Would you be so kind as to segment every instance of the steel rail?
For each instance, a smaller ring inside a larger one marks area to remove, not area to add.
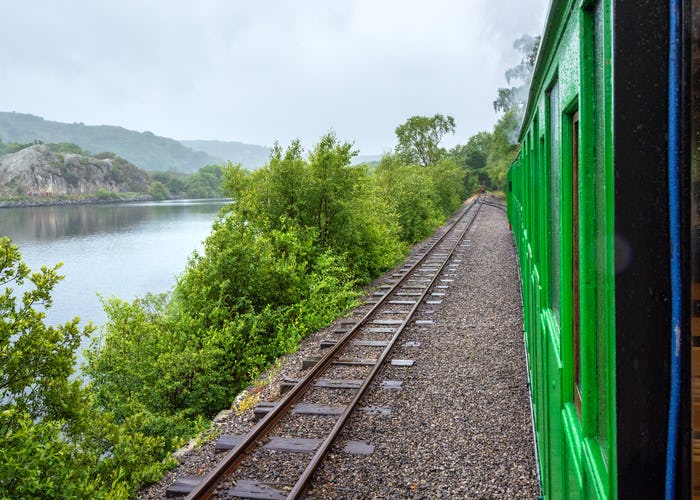
[[[388,301],[393,292],[399,289],[430,255],[432,251],[445,240],[452,231],[472,209],[477,204],[477,215],[482,203],[480,195],[468,205],[457,219],[440,238],[427,248],[425,252],[363,317],[312,367],[310,372],[285,394],[282,398],[251,430],[203,479],[186,497],[185,500],[197,500],[210,498],[220,480],[234,471],[262,438],[266,436],[315,382],[362,327],[366,325],[371,317]],[[413,315],[431,286],[427,286],[420,300],[417,300],[409,315],[390,342],[391,346]],[[390,348],[386,347],[370,374],[372,379],[385,359]],[[341,416],[351,412],[359,398],[354,398]],[[461,240],[475,218],[476,214],[457,240],[452,251]],[[431,282],[431,285],[449,260],[449,255]],[[336,430],[335,425],[331,432],[335,438],[341,427]],[[326,445],[327,438],[320,447],[329,446],[332,440]],[[317,453],[311,461],[316,462]],[[315,465],[314,470],[318,467],[319,459]]]
[[[482,205],[483,204],[497,208],[504,211],[507,211],[507,205],[496,202],[486,201],[482,201]]]

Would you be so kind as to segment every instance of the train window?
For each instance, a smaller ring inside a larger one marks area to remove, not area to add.
[[[559,88],[558,81],[555,81],[549,92],[548,99],[549,123],[549,197],[549,223],[550,227],[549,242],[550,275],[549,280],[549,306],[557,323],[560,324],[560,283],[561,273],[560,268],[561,234],[561,227],[559,218],[560,210],[559,181],[560,177],[559,168],[560,154],[559,154],[561,130],[561,119],[559,101]]]
[[[572,162],[572,239],[571,243],[572,255],[572,323],[571,327],[572,337],[573,372],[573,386],[574,404],[580,418],[581,416],[581,374],[580,351],[580,296],[579,273],[579,212],[578,208],[579,194],[578,184],[579,158],[579,114],[577,110],[572,117],[572,136],[571,140]]]

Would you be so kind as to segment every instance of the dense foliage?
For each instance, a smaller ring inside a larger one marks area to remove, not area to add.
[[[435,163],[445,155],[445,150],[438,145],[445,134],[454,134],[455,128],[454,117],[437,114],[432,117],[412,116],[403,124],[395,129],[398,141],[396,152],[405,162],[425,166]]]
[[[128,302],[112,297],[103,301],[109,320],[87,354],[83,371],[90,383],[84,383],[74,375],[75,349],[93,327],[79,329],[77,320],[55,328],[44,325],[42,308],[50,306],[52,288],[59,279],[56,267],[31,274],[8,239],[0,239],[0,283],[6,290],[0,301],[0,330],[4,360],[0,373],[0,490],[6,497],[55,497],[126,498],[171,464],[168,453],[202,428],[220,409],[229,408],[236,395],[282,354],[293,351],[305,335],[330,323],[355,303],[359,287],[396,264],[411,245],[429,235],[455,209],[476,185],[476,177],[443,150],[433,163],[422,165],[408,163],[399,155],[386,155],[375,169],[351,163],[356,154],[352,146],[327,133],[306,156],[298,140],[283,148],[276,144],[266,165],[252,173],[238,166],[206,167],[188,179],[165,175],[153,178],[151,194],[197,187],[208,189],[223,185],[223,194],[235,200],[221,212],[201,252],[194,253],[170,294],[151,295]],[[35,286],[17,303],[11,287],[22,286],[27,279]]]
[[[79,318],[57,327],[44,325],[45,309],[51,307],[51,292],[61,278],[58,272],[59,265],[33,272],[22,262],[18,248],[5,237],[0,240],[0,286],[3,290],[0,300],[0,464],[0,498],[128,498],[138,484],[157,478],[168,465],[168,461],[161,462],[153,457],[163,458],[171,445],[163,437],[147,436],[139,431],[141,416],[132,414],[117,423],[113,415],[97,408],[90,390],[74,377],[75,351],[81,339],[94,329],[91,325],[79,329]],[[20,295],[15,294],[13,287],[25,289]]]
[[[152,178],[154,183],[160,183],[157,187],[157,193],[161,195],[160,197],[156,196],[151,189],[150,193],[157,199],[163,199],[172,197],[193,199],[214,198],[219,198],[223,196],[222,181],[224,167],[217,165],[208,165],[201,168],[195,173],[187,175],[170,172],[165,172],[153,173]]]
[[[25,143],[21,143],[13,141],[7,142],[3,142],[1,137],[0,139],[0,156],[17,152],[30,146],[36,144],[36,142]]]

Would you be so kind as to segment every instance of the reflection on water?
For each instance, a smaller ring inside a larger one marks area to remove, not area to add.
[[[128,231],[134,226],[149,221],[171,221],[179,218],[188,219],[197,214],[211,215],[213,207],[218,209],[224,202],[208,200],[184,200],[180,201],[119,204],[77,205],[12,208],[0,209],[0,235],[8,235],[17,242],[40,240],[53,240],[62,238],[79,237],[96,234]]]
[[[79,316],[84,324],[91,321],[97,325],[103,325],[106,319],[99,297],[115,296],[127,300],[150,293],[161,293],[173,288],[176,275],[183,271],[188,258],[210,232],[211,225],[226,200],[203,200],[195,201],[162,202],[15,208],[0,208],[0,235],[9,236],[20,248],[24,261],[35,271],[42,265],[53,265],[64,262],[60,272],[66,278],[55,287],[52,308],[47,312],[46,321],[50,324],[59,324]]]

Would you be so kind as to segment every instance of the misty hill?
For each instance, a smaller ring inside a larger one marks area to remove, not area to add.
[[[383,156],[379,154],[375,154],[371,155],[360,155],[354,158],[353,159],[353,164],[363,164],[363,163],[371,165],[375,165],[379,163]]]
[[[138,132],[115,126],[102,125],[98,126],[88,126],[81,123],[70,124],[45,120],[34,115],[11,112],[0,112],[0,140],[7,142],[30,143],[36,141],[51,143],[60,143],[67,142],[76,144],[92,153],[113,152],[139,167],[146,170],[159,171],[196,172],[202,165],[222,163],[221,159],[199,151],[195,151],[175,140],[158,136],[150,132]]]
[[[0,156],[0,196],[4,197],[21,196],[28,192],[52,195],[94,194],[101,190],[113,192],[147,192],[150,181],[149,175],[124,159],[110,153],[105,153],[95,156],[72,153],[60,153],[52,150],[53,145],[38,144],[24,148],[16,152]]]
[[[257,145],[253,145],[232,141],[200,140],[181,140],[180,143],[187,147],[197,151],[201,151],[224,161],[230,161],[235,164],[240,163],[245,167],[251,169],[257,168],[268,162],[271,150],[271,148]]]

